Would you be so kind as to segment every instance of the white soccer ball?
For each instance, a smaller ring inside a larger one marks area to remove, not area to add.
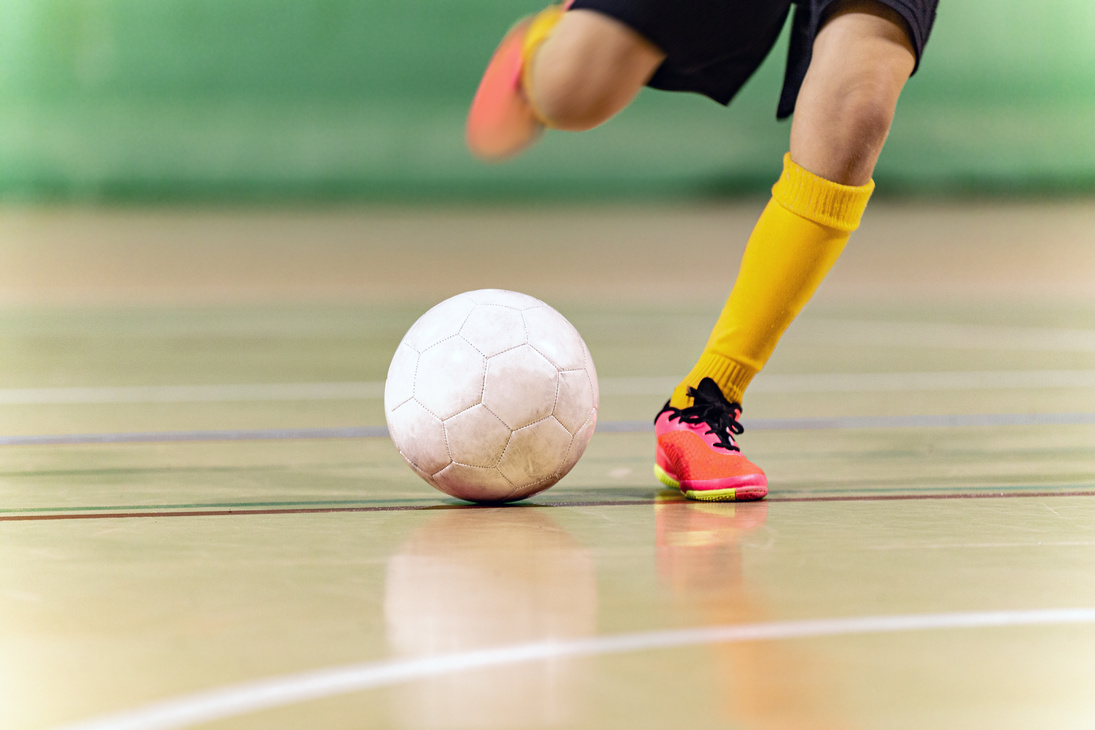
[[[506,502],[522,499],[552,486],[572,469],[586,448],[596,425],[599,396],[597,377],[590,352],[576,329],[556,310],[531,296],[511,291],[489,289],[462,293],[431,308],[409,329],[395,352],[386,380],[384,402],[389,433],[403,458],[419,476],[436,488],[452,496],[475,502]]]

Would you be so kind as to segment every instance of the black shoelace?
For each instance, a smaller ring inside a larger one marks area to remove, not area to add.
[[[678,418],[681,422],[693,425],[703,423],[711,427],[706,433],[715,435],[718,440],[717,446],[740,453],[740,449],[733,440],[732,436],[743,434],[744,428],[736,418],[740,411],[740,405],[727,400],[716,383],[711,378],[703,378],[697,388],[689,388],[688,395],[694,399],[694,405],[681,409],[670,407],[669,401],[658,415],[667,411],[671,412],[670,419]]]

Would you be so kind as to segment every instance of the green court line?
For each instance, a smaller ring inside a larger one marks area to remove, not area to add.
[[[107,511],[116,510],[155,510],[223,508],[227,509],[250,508],[330,506],[366,506],[379,504],[420,503],[428,503],[434,501],[426,499],[380,499],[376,500],[330,500],[262,502],[200,503],[141,505],[124,505],[69,507],[19,508],[11,509],[0,509],[0,514]]]

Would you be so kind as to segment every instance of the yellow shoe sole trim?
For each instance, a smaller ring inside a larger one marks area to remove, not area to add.
[[[680,489],[680,483],[672,478],[672,477],[659,466],[655,464],[654,469],[654,473],[657,479],[665,485],[674,489]]]
[[[684,496],[689,499],[707,502],[736,502],[736,489],[727,489],[725,490],[693,491],[684,491]]]

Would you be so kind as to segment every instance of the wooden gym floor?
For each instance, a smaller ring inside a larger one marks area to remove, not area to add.
[[[650,420],[701,345],[725,294],[759,203],[666,208],[386,209],[1,209],[0,225],[0,727],[10,730],[473,728],[1091,728],[1095,716],[1095,203],[942,203],[879,201],[815,300],[791,329],[746,400],[744,448],[770,474],[771,496],[763,504],[685,504],[653,481]],[[469,507],[435,492],[406,469],[383,433],[382,382],[397,341],[419,313],[450,294],[489,285],[521,290],[552,302],[582,331],[598,363],[603,397],[599,430],[582,461],[562,483],[526,503],[504,508]]]

